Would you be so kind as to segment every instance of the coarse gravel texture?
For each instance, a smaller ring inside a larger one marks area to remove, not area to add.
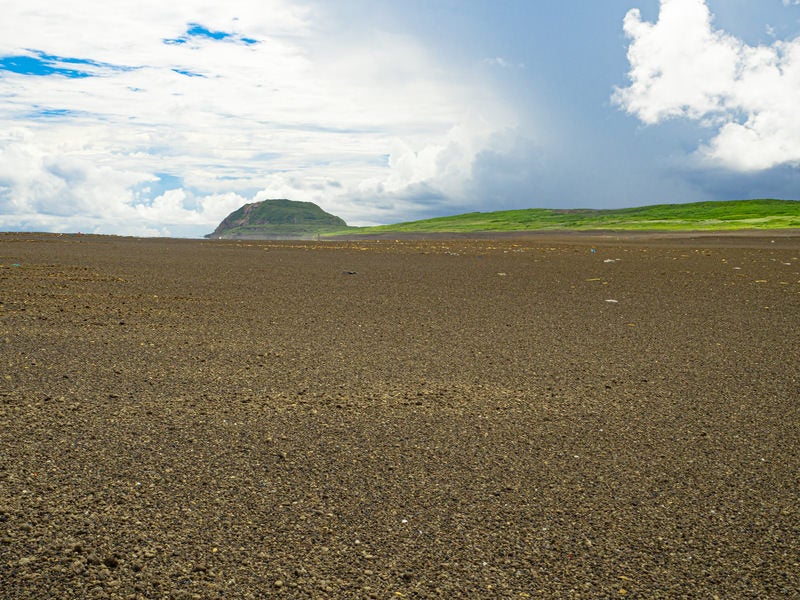
[[[753,236],[537,236],[484,239],[306,242],[171,240],[35,234],[0,234],[0,594],[1,598],[759,598],[800,597],[800,235]]]

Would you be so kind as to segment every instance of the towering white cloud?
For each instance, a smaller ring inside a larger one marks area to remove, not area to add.
[[[245,202],[273,196],[315,201],[353,222],[384,221],[414,207],[415,189],[458,199],[477,153],[491,147],[492,134],[514,124],[514,118],[499,99],[477,81],[454,77],[414,38],[362,28],[344,38],[328,23],[322,5],[292,0],[178,0],[171,2],[77,0],[67,6],[44,0],[6,0],[0,22],[0,229],[24,223],[49,229],[92,228],[115,233],[210,231],[226,214]]]
[[[655,124],[671,118],[682,117],[699,121],[715,130],[712,139],[697,151],[702,158],[734,170],[745,172],[762,170],[785,164],[800,165],[800,58],[800,38],[788,41],[777,41],[769,46],[751,46],[713,26],[713,18],[704,0],[662,0],[657,23],[644,22],[638,9],[630,10],[624,19],[624,31],[631,40],[628,52],[630,86],[615,90],[614,101],[646,124]]]

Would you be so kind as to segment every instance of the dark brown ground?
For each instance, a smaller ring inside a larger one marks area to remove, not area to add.
[[[768,598],[800,596],[800,235],[686,238],[531,236],[519,239],[301,243],[146,240],[84,236],[0,234],[0,598],[424,598],[629,597],[652,598]]]

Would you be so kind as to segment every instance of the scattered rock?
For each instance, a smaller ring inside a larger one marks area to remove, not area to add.
[[[729,267],[693,251],[697,240],[653,244],[603,241],[602,256],[624,256],[625,265],[596,300],[584,280],[603,268],[589,256],[585,236],[573,244],[560,241],[488,241],[373,243],[269,244],[269,253],[227,242],[86,237],[80,248],[67,237],[21,244],[0,233],[0,255],[50,267],[3,271],[0,395],[0,489],[0,597],[31,598],[466,597],[791,597],[799,587],[796,489],[798,465],[795,392],[800,370],[790,325],[800,285],[780,261],[799,254],[800,242],[724,244]],[[351,258],[368,278],[346,287],[332,281]],[[624,292],[623,312],[598,304]],[[136,327],[115,327],[121,316]]]

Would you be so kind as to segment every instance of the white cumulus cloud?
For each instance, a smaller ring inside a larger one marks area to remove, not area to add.
[[[702,158],[736,171],[747,172],[763,170],[782,165],[800,165],[800,59],[800,38],[759,46],[751,46],[731,35],[714,27],[713,17],[704,0],[661,0],[659,17],[656,23],[643,22],[639,9],[630,10],[624,19],[624,30],[631,41],[628,51],[630,85],[615,91],[614,100],[628,112],[647,124],[656,124],[668,119],[681,117],[697,120],[715,131],[709,142],[697,150]]]

